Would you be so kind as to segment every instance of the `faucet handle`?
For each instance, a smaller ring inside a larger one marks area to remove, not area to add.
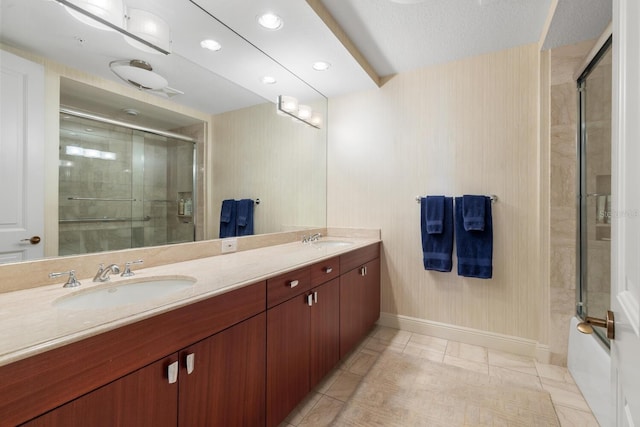
[[[135,275],[135,273],[131,271],[130,267],[134,264],[142,264],[144,260],[141,259],[134,261],[128,261],[125,263],[125,267],[123,272],[120,277],[130,277]]]
[[[75,270],[71,270],[64,272],[60,272],[50,273],[49,276],[51,278],[55,278],[67,275],[69,276],[67,282],[62,286],[66,288],[74,287],[78,287],[82,284],[77,280]]]

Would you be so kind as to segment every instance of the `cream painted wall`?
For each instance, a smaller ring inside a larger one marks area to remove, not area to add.
[[[440,65],[394,76],[380,89],[330,99],[328,163],[328,226],[381,228],[383,242],[382,311],[388,313],[532,340],[545,343],[547,335],[542,317],[548,313],[548,279],[541,275],[541,229],[540,154],[540,53],[537,43]],[[499,201],[493,205],[494,225],[494,277],[490,281],[457,277],[455,262],[453,273],[430,272],[423,269],[417,195],[497,194]]]
[[[302,227],[324,227],[326,223],[326,125],[321,129],[316,129],[276,114],[275,104],[268,102],[260,105],[217,115],[213,119],[213,140],[211,178],[212,198],[211,223],[212,237],[219,237],[219,218],[222,201],[226,199],[259,198],[261,203],[254,208],[254,226],[256,234],[279,232]],[[310,105],[314,111],[320,111],[326,117],[326,105],[324,101]]]

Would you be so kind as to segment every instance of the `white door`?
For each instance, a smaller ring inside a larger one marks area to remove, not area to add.
[[[0,51],[0,196],[0,264],[43,257],[43,244],[36,241],[43,236],[44,224],[44,71],[42,66],[4,51]]]
[[[640,0],[614,0],[613,21],[613,84],[612,151],[613,172],[612,177],[613,200],[612,225],[612,289],[611,304],[615,317],[615,338],[611,343],[613,392],[617,426],[640,426],[640,24]]]

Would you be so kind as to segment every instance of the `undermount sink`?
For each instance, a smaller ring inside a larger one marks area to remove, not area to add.
[[[332,240],[319,240],[311,243],[311,246],[313,246],[321,248],[330,248],[343,247],[353,245],[353,243],[348,241]]]
[[[179,291],[192,287],[197,280],[186,276],[176,277],[137,279],[130,281],[112,284],[108,286],[79,291],[71,295],[60,298],[54,301],[53,306],[60,308],[77,310],[111,308],[131,304],[141,303],[168,296]]]

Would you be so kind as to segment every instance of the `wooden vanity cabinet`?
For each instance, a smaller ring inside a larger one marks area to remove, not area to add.
[[[285,301],[269,307],[267,313],[267,426],[277,426],[297,405],[308,393],[335,365],[339,359],[339,269],[339,259],[336,257],[316,264],[307,269],[298,270],[277,278],[271,279],[267,282],[268,301],[275,301],[268,295],[271,288],[279,289],[284,284],[296,279],[301,288]]]
[[[340,259],[341,268],[340,285],[340,358],[345,357],[374,326],[380,315],[380,272],[379,243],[342,255]]]
[[[168,312],[7,365],[0,368],[0,425],[17,425],[27,421],[26,426],[123,426],[264,425],[265,401],[265,344],[266,299],[265,282],[261,282]],[[189,354],[194,354],[193,371],[188,375],[187,362]],[[169,366],[177,370],[176,381],[169,383]]]

